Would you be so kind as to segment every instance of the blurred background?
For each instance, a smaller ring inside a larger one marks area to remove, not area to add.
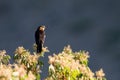
[[[69,44],[72,47],[73,51],[85,50],[90,52],[89,66],[93,71],[94,72],[102,68],[106,74],[106,76],[107,80],[119,80],[120,78],[119,76],[120,72],[120,63],[119,65],[120,59],[120,9],[119,11],[120,5],[120,1],[118,0],[66,0],[0,0],[0,50],[6,49],[4,50],[6,50],[8,54],[13,55],[15,49],[19,46],[23,46],[27,49],[32,50],[33,43],[35,43],[34,38],[34,33],[38,26],[40,25],[44,25],[47,27],[46,30],[46,37],[45,46],[47,46],[50,51],[50,53],[46,53],[44,58],[42,58],[42,59],[44,63],[44,68],[42,68],[42,80],[46,77],[47,73],[48,63],[48,55],[53,55],[51,54],[61,52],[64,47],[65,46]]]

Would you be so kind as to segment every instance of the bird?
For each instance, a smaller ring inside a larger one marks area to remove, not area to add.
[[[39,26],[35,32],[35,40],[37,47],[37,53],[41,53],[42,51],[43,46],[45,39],[45,35],[46,37],[45,32],[45,27],[46,26],[42,25],[40,26]]]

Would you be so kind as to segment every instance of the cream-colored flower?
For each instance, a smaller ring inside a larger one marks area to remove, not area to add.
[[[89,52],[84,52],[86,53],[77,53],[77,56],[79,56],[79,60],[82,61],[86,61],[90,56],[89,57]]]
[[[96,71],[96,75],[97,77],[101,77],[101,78],[105,76],[105,74],[101,68],[99,71]]]
[[[42,52],[49,52],[48,47],[43,47],[42,50]]]
[[[11,74],[15,77],[19,77],[19,72],[16,71]]]
[[[34,74],[30,71],[29,71],[27,79],[26,77],[25,80],[35,80],[36,79],[35,75],[32,75]]]
[[[55,62],[55,58],[51,56],[48,56],[49,60],[50,61],[47,63],[52,64]]]
[[[64,47],[63,52],[68,53],[66,54],[72,53],[72,50],[69,44],[68,46]]]
[[[39,56],[35,54],[33,55],[29,55],[28,57],[28,61],[31,66],[32,64],[33,63],[37,63],[38,61]]]
[[[90,57],[89,54],[89,52],[85,52],[83,55],[84,58],[86,59]]]
[[[0,50],[0,56],[2,56],[6,54],[6,51],[4,50]]]
[[[18,66],[17,64],[14,64],[14,70],[13,75],[16,75],[17,77],[17,75],[21,78],[25,76],[27,73],[26,69],[25,71],[25,66],[23,65]]]
[[[49,66],[49,70],[53,70],[51,71],[55,72],[55,69],[53,65],[52,64]]]
[[[15,50],[15,53],[20,54],[21,54],[25,51],[26,51],[23,46],[19,47]]]
[[[37,49],[37,46],[34,42],[33,47],[33,48],[36,52]]]
[[[10,80],[12,76],[11,77],[12,71],[12,70],[10,66],[8,65],[0,65],[0,76],[4,76],[7,80]]]
[[[92,79],[94,77],[94,73],[91,71],[89,67],[87,67],[87,73],[86,73],[89,78]]]
[[[6,53],[6,51],[4,50],[0,50],[0,63],[1,61],[3,58],[3,57]]]

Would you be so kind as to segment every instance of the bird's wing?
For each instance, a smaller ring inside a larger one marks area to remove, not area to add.
[[[39,32],[37,30],[35,33],[35,39],[37,45],[39,42]]]

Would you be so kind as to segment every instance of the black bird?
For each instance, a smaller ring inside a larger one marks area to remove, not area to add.
[[[35,39],[37,47],[37,53],[41,53],[44,42],[45,38],[45,27],[46,26],[42,25],[38,27],[35,33]]]

